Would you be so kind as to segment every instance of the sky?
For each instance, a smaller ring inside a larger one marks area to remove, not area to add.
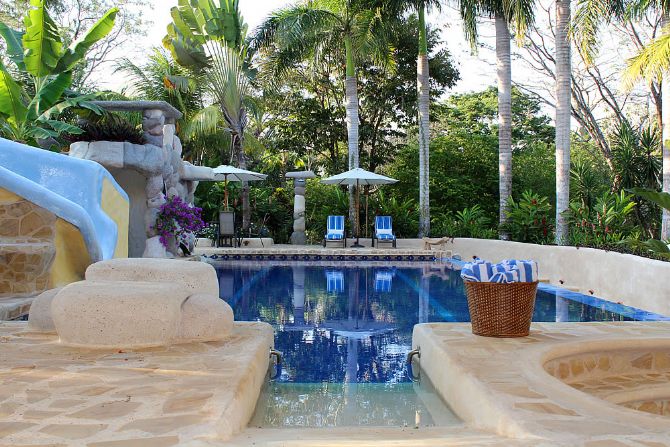
[[[428,23],[432,26],[441,30],[443,38],[451,54],[461,73],[461,79],[450,93],[457,93],[480,90],[496,83],[495,65],[490,62],[495,60],[494,54],[485,47],[493,47],[493,28],[488,24],[483,22],[480,33],[485,48],[481,49],[476,57],[471,54],[470,49],[463,36],[463,32],[457,12],[453,9],[445,8],[442,12],[429,14]],[[146,36],[134,49],[137,58],[141,58],[143,54],[148,54],[147,50],[154,46],[160,46],[162,39],[166,33],[166,27],[171,22],[170,8],[177,5],[177,0],[147,0],[146,9],[153,23]],[[287,0],[240,0],[240,6],[241,12],[251,31],[258,25],[274,10],[281,8],[294,2]],[[116,89],[123,88],[126,83],[124,78],[117,77],[110,80],[100,80],[106,86]]]

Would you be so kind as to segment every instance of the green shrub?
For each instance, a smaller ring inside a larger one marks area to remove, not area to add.
[[[619,243],[625,239],[639,233],[639,228],[635,226],[633,213],[635,209],[636,203],[632,201],[632,196],[622,191],[620,194],[606,193],[596,200],[595,204],[589,208],[578,202],[571,202],[568,212],[566,211],[570,225],[569,241],[570,245],[595,247],[606,246]]]
[[[323,238],[326,232],[327,222],[328,215],[341,215],[345,216],[345,226],[348,236],[352,236],[351,227],[348,217],[348,205],[349,201],[347,192],[342,187],[322,184],[318,179],[312,179],[307,181],[306,194],[306,235],[310,243],[319,243]]]
[[[524,192],[518,202],[511,197],[508,202],[508,222],[504,227],[513,241],[541,244],[549,243],[553,238],[553,223],[551,219],[551,206],[547,197],[542,197],[529,190]]]
[[[415,238],[418,232],[418,220],[419,218],[418,207],[415,201],[411,199],[402,200],[382,190],[378,190],[370,199],[370,234],[374,224],[374,216],[391,216],[393,223],[393,230],[398,238]],[[361,232],[365,234],[363,227]]]
[[[432,220],[433,229],[432,233],[436,236],[461,237],[469,238],[490,239],[496,238],[497,234],[496,230],[492,228],[492,220],[483,210],[478,204],[473,206],[465,208],[454,215],[446,214],[439,215]]]

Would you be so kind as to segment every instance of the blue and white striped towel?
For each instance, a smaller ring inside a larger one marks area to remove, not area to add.
[[[503,260],[501,264],[505,265],[510,269],[514,267],[518,268],[519,274],[519,282],[535,282],[539,280],[538,266],[536,262],[531,260]]]
[[[528,261],[506,260],[498,264],[494,264],[477,258],[474,262],[465,264],[461,271],[461,276],[465,281],[478,282],[505,283],[504,284],[520,282],[537,282],[538,274],[537,262],[533,261]]]
[[[471,263],[467,263],[461,270],[461,276],[464,280],[468,281],[479,282],[489,282],[494,273],[493,270],[493,265],[489,262],[478,259]]]

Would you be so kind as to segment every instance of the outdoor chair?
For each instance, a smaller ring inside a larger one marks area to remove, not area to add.
[[[394,274],[392,270],[380,270],[375,273],[375,277],[374,288],[376,292],[383,292],[387,293],[391,292],[392,286],[392,282]]]
[[[345,220],[344,216],[328,216],[327,225],[327,232],[324,237],[323,244],[324,249],[327,245],[327,242],[341,242],[344,249],[347,245],[345,230]]]
[[[325,271],[327,283],[327,293],[339,293],[344,291],[344,272],[337,270],[330,270]]]
[[[375,216],[375,226],[374,231],[372,237],[372,247],[376,246],[375,245],[375,239],[377,242],[377,246],[378,248],[380,243],[391,243],[393,248],[396,248],[396,238],[393,232],[392,225],[392,218],[389,216]]]
[[[235,215],[233,211],[221,211],[219,214],[219,218],[218,235],[217,239],[219,247],[234,247],[236,242],[235,219]]]

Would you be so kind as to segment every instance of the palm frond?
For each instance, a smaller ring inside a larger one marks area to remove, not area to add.
[[[664,28],[662,34],[646,46],[635,56],[628,60],[628,67],[624,73],[623,84],[626,89],[631,89],[639,79],[643,79],[649,82],[658,81],[662,80],[664,76],[670,69],[670,26]]]
[[[621,18],[625,15],[626,7],[626,0],[577,0],[570,32],[570,36],[577,43],[575,44],[587,63],[592,64],[599,48],[599,44],[598,33],[601,26],[615,18]]]
[[[247,123],[246,112],[244,102],[251,92],[251,86],[244,70],[242,61],[238,52],[226,46],[218,44],[211,46],[212,51],[210,68],[207,70],[210,92],[216,98],[225,120],[233,134],[242,135]]]
[[[187,141],[192,141],[220,132],[222,129],[221,123],[222,119],[222,112],[216,104],[204,108],[195,113],[182,129],[181,134],[185,139]]]
[[[391,29],[388,23],[382,15],[382,9],[361,11],[355,18],[352,24],[352,29],[355,57],[360,63],[364,60],[370,60],[381,68],[393,71],[395,67],[394,50],[389,43],[391,39],[390,33]]]

